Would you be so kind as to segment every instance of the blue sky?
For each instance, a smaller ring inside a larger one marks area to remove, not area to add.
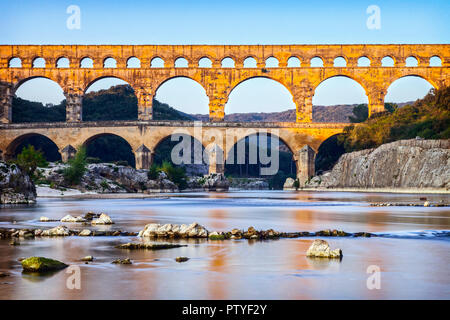
[[[0,22],[0,43],[5,44],[262,44],[399,43],[450,43],[450,1],[319,1],[234,1],[169,1],[79,1],[17,1],[2,1],[2,18]],[[229,102],[228,111],[280,111],[292,107],[290,98],[283,89],[269,83],[249,83]],[[192,87],[187,81],[178,81],[173,84],[169,83],[157,93],[159,99],[172,104],[187,112],[204,113],[201,88]],[[338,79],[314,98],[315,104],[356,103],[365,98],[356,85]],[[390,100],[414,99],[430,89],[423,81],[410,81],[390,93]],[[33,89],[24,87],[17,93],[26,98],[50,102],[58,102],[59,97],[46,88]],[[67,7],[73,4],[81,8],[81,30],[66,29]],[[367,15],[366,10],[369,5],[378,5],[381,11],[381,30],[371,30],[366,27]]]

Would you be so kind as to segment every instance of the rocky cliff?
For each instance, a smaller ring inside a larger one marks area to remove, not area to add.
[[[332,170],[316,177],[307,182],[306,187],[344,188],[417,188],[450,189],[450,140],[430,140],[412,139],[410,140],[402,140],[382,145],[377,148],[363,150],[342,155]]]
[[[34,203],[36,196],[36,192],[35,185],[27,174],[23,173],[19,167],[14,164],[10,164],[0,161],[0,204],[13,204]]]

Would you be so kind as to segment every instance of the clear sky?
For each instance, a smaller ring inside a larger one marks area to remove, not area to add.
[[[271,0],[245,1],[241,0],[217,1],[172,1],[130,1],[100,0],[95,1],[75,0],[70,1],[2,0],[2,18],[0,22],[0,43],[5,44],[312,44],[391,43],[450,43],[450,0],[434,1],[299,1]],[[253,84],[249,81],[244,90],[229,101],[226,112],[247,111],[280,111],[292,107],[292,100],[283,89],[267,82],[257,82]],[[172,104],[187,112],[204,113],[202,89],[191,86],[188,81],[178,81],[161,90],[157,95],[158,99]],[[314,104],[356,103],[364,102],[365,96],[355,84],[338,79],[314,97]],[[389,92],[391,101],[417,98],[430,88],[423,81],[408,81],[402,86],[398,85],[395,93]],[[26,98],[47,102],[59,102],[60,97],[44,87],[32,90],[25,87],[18,94]],[[81,11],[81,29],[72,31],[66,27],[66,21],[69,16],[66,12],[68,5],[78,5]],[[378,5],[381,15],[381,29],[368,29],[366,22],[370,15],[366,11],[369,5]]]

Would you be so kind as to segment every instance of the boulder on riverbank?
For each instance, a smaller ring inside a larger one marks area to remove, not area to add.
[[[349,153],[342,155],[331,171],[315,177],[306,182],[306,187],[334,188],[390,188],[394,189],[403,188],[416,188],[421,189],[425,188],[450,190],[450,140],[434,140],[412,139],[384,144],[376,148]]]
[[[115,247],[121,249],[135,250],[139,250],[143,249],[148,250],[158,250],[169,249],[173,248],[186,247],[186,245],[167,243],[125,243],[127,244],[122,244]]]
[[[178,187],[173,182],[169,180],[164,172],[160,172],[156,179],[149,179],[148,174],[148,170],[142,169],[138,170],[128,166],[118,165],[110,163],[99,163],[87,165],[87,169],[78,186],[73,186],[66,182],[63,174],[68,165],[63,163],[50,163],[47,168],[38,168],[42,176],[42,181],[44,181],[53,188],[60,189],[62,192],[68,188],[75,188],[82,192],[107,193],[130,193],[143,192],[147,193],[158,192],[174,192],[178,191]]]
[[[329,258],[341,258],[342,256],[342,251],[341,249],[337,249],[331,250],[327,241],[319,239],[316,239],[312,244],[307,251],[306,256],[308,257]]]
[[[163,238],[204,238],[208,237],[208,230],[202,226],[195,222],[189,225],[184,224],[180,225],[174,224],[149,224],[145,226],[143,230],[140,231],[138,235],[140,237]]]
[[[21,261],[22,267],[23,267],[23,271],[28,272],[46,272],[59,270],[67,267],[69,266],[64,263],[60,262],[60,261],[42,257],[31,257]]]
[[[230,188],[230,183],[228,179],[222,174],[217,173],[213,173],[211,174],[203,177],[203,181],[202,186],[205,190],[210,191],[226,191]]]
[[[0,160],[0,204],[25,204],[34,203],[36,198],[36,190],[35,186],[30,177],[21,170],[17,165],[13,164],[9,164]]]

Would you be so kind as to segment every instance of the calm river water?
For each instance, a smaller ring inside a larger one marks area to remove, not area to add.
[[[156,251],[129,251],[113,248],[117,244],[141,240],[136,237],[91,237],[39,238],[32,240],[21,240],[21,246],[9,246],[9,240],[0,240],[0,271],[9,271],[10,277],[0,278],[0,299],[379,299],[450,299],[450,209],[446,207],[370,207],[370,202],[386,202],[419,201],[420,194],[384,194],[370,193],[249,191],[221,193],[187,193],[143,199],[38,199],[36,206],[0,207],[0,227],[30,227],[49,228],[61,223],[39,223],[40,215],[58,219],[68,214],[75,216],[91,211],[108,213],[115,222],[112,226],[98,226],[97,229],[118,229],[126,231],[140,231],[147,223],[200,223],[209,230],[227,231],[236,228],[274,229],[278,231],[316,231],[329,228],[351,232],[366,231],[383,235],[375,238],[326,238],[332,248],[342,248],[344,256],[341,261],[309,259],[304,254],[315,238],[284,239],[267,241],[229,240],[225,241],[181,240],[187,247]],[[69,275],[65,270],[49,275],[41,276],[22,274],[19,257],[42,256],[57,259],[71,265],[79,265],[81,272],[81,289],[68,289],[66,283]],[[369,290],[366,284],[368,276],[367,268],[372,265],[380,267],[380,289]],[[133,265],[115,265],[111,263],[115,258],[132,258]],[[428,200],[449,202],[449,195],[427,195]],[[93,263],[85,264],[79,260],[88,254],[96,257]],[[190,260],[181,264],[174,261],[176,256],[188,256]],[[72,229],[84,228],[76,224],[65,224]]]

